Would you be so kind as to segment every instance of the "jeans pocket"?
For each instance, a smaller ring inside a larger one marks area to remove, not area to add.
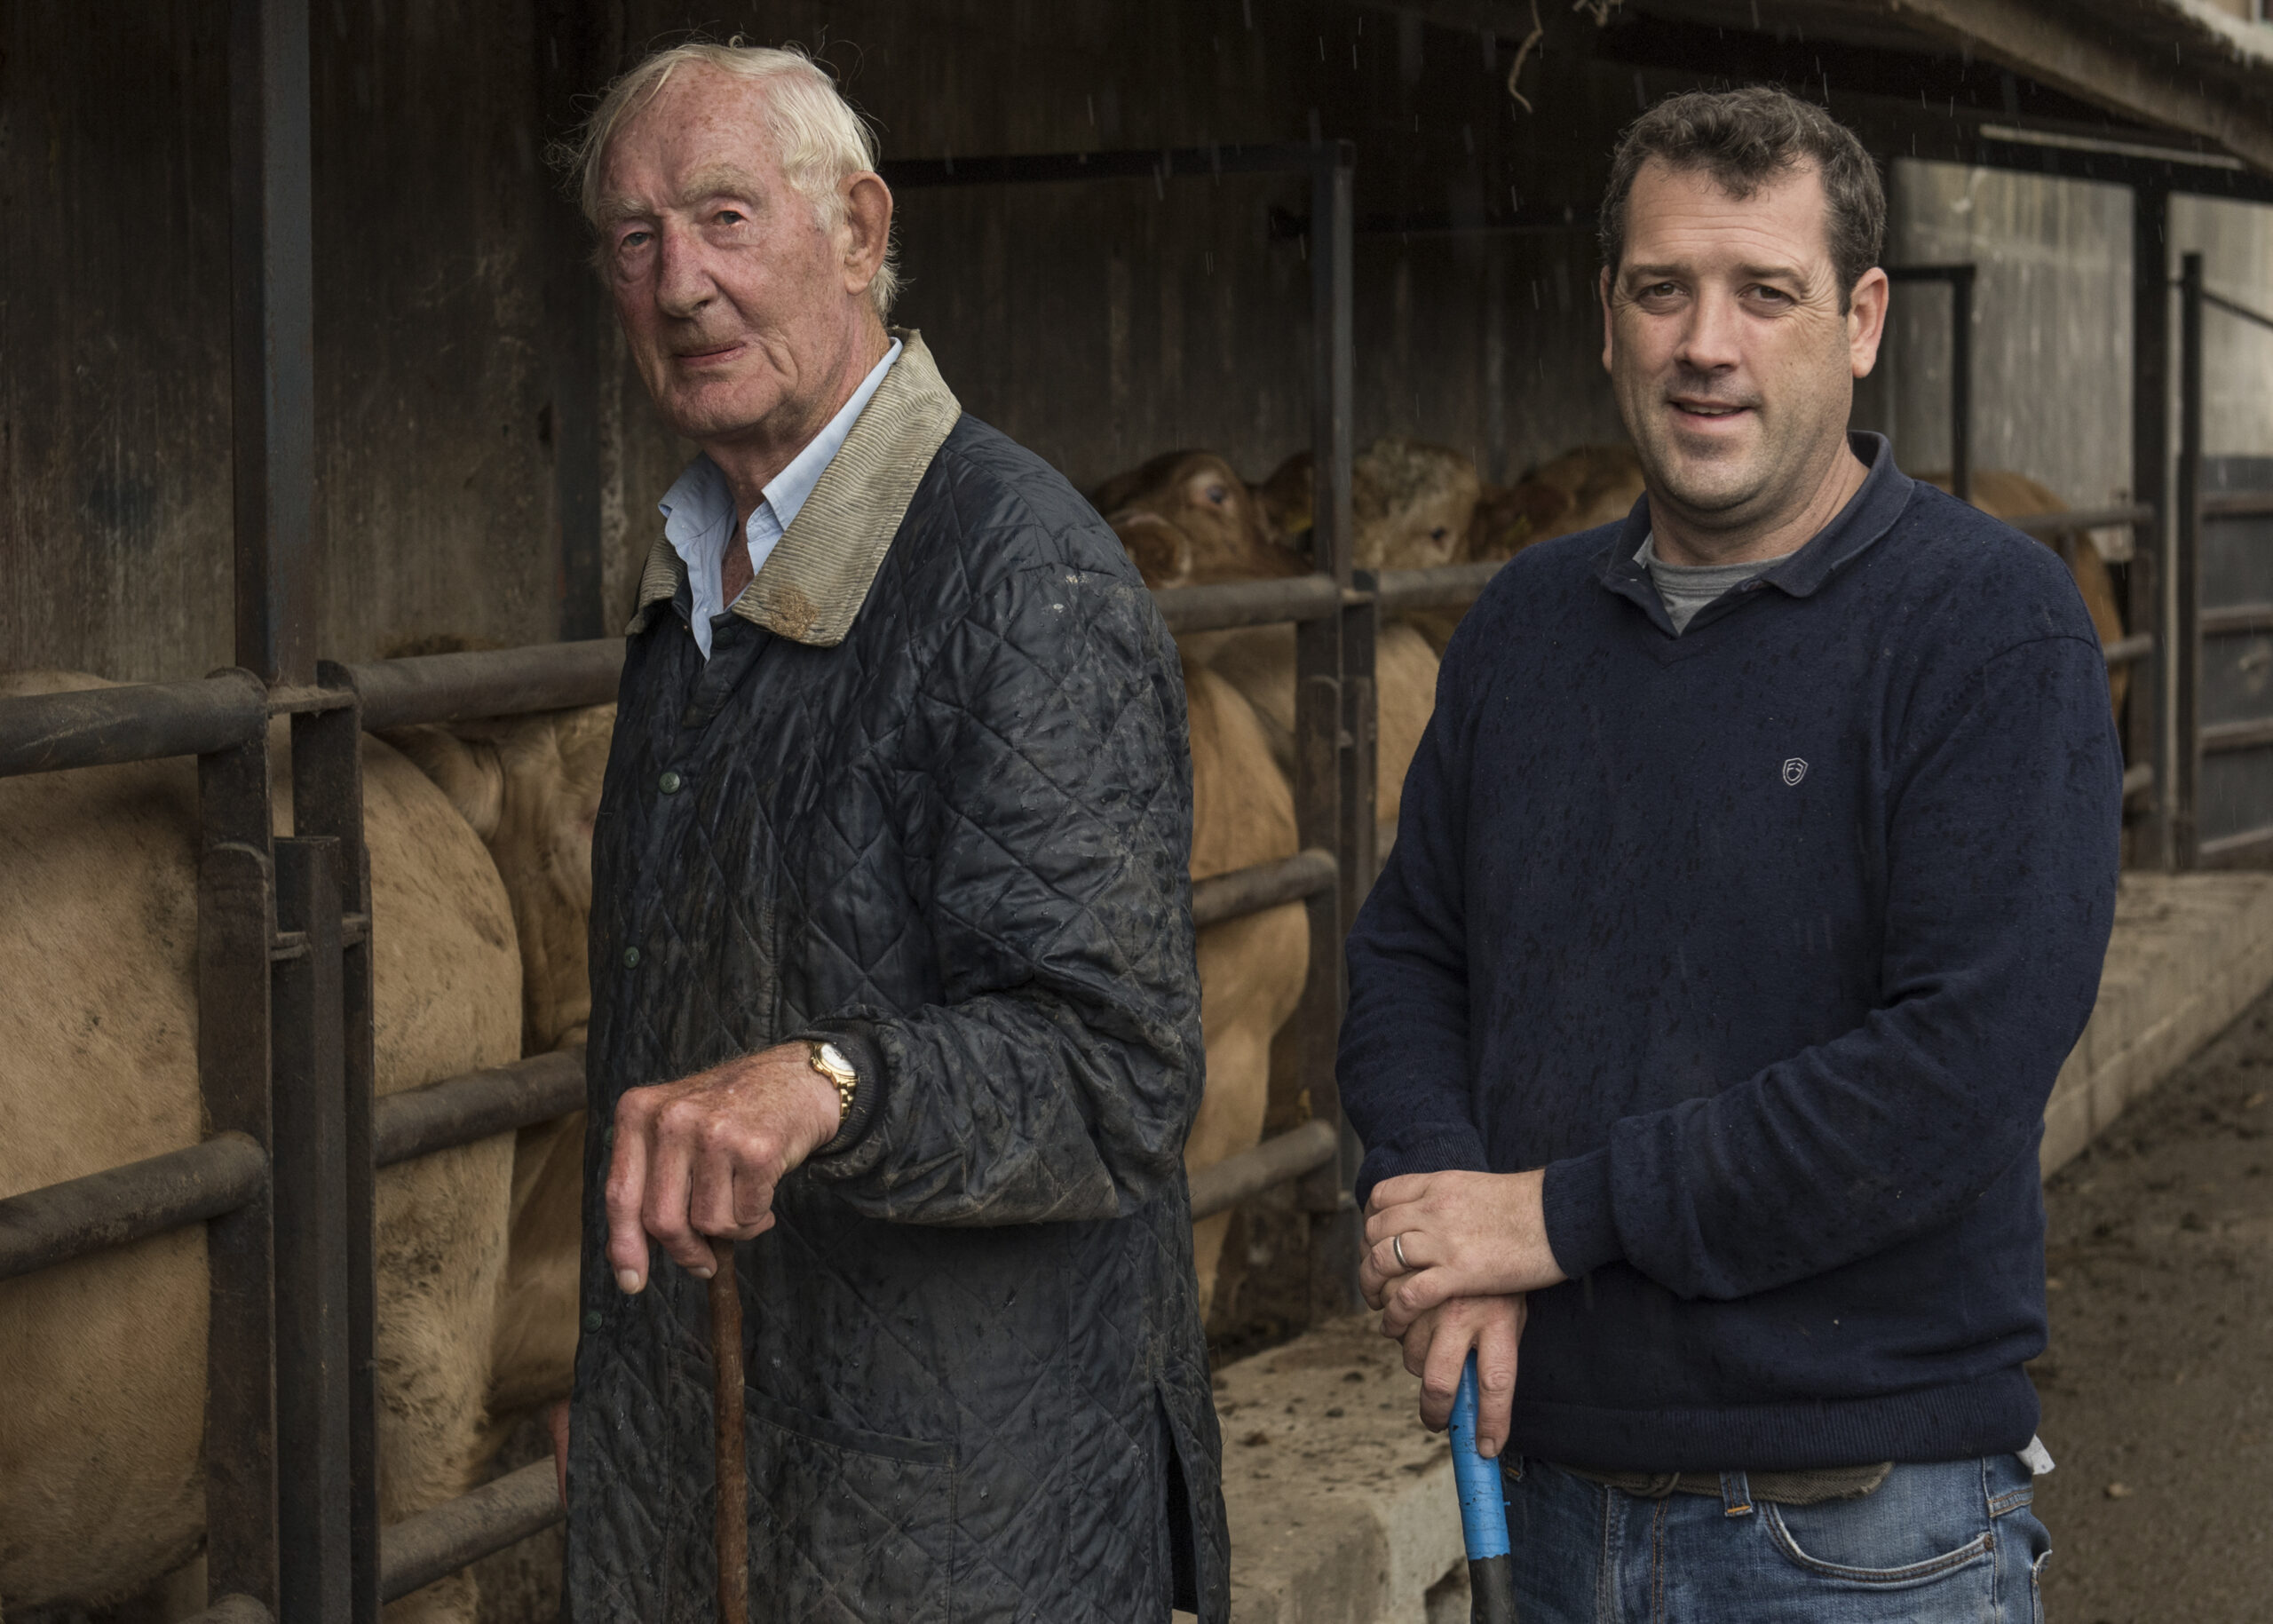
[[[1988,1512],[1978,1462],[1954,1462],[1944,1465],[1899,1466],[1869,1495],[1802,1507],[1762,1504],[1762,1525],[1783,1558],[1810,1574],[1863,1586],[1900,1588],[1939,1580],[1977,1564],[1992,1565],[1998,1539]]]
[[[790,1409],[752,1389],[744,1389],[751,1476],[749,1525],[753,1583],[763,1583],[774,1598],[775,1616],[798,1624],[854,1618],[904,1624],[951,1624],[954,1616],[951,1569],[958,1481],[953,1449],[946,1445],[864,1431]]]

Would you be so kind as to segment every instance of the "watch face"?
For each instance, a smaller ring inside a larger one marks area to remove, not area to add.
[[[849,1060],[833,1042],[824,1042],[820,1045],[819,1055],[822,1065],[832,1072],[852,1073],[854,1069]]]

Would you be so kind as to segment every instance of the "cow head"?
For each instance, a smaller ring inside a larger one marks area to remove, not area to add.
[[[1395,436],[1381,438],[1353,461],[1351,491],[1354,525],[1353,564],[1366,570],[1430,568],[1462,561],[1481,487],[1472,459],[1451,448]],[[1312,460],[1307,452],[1287,457],[1257,491],[1263,508],[1282,534],[1295,537],[1313,527]]]
[[[1481,487],[1471,458],[1450,448],[1392,435],[1378,440],[1352,463],[1355,566],[1373,570],[1437,568],[1461,560]]]
[[[1098,487],[1090,499],[1111,524],[1149,587],[1166,588],[1304,574],[1304,560],[1280,543],[1256,495],[1220,456],[1189,450],[1165,454]]]

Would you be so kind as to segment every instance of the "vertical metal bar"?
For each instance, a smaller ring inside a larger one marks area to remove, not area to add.
[[[2166,821],[2163,812],[2171,800],[2163,743],[2165,679],[2170,664],[2169,640],[2151,608],[2159,605],[2161,549],[2157,521],[2134,525],[2134,551],[2126,574],[2126,590],[2132,609],[2131,625],[2154,627],[2157,645],[2150,658],[2133,662],[2122,725],[2126,767],[2142,763],[2151,764],[2154,773],[2147,815],[2139,821],[2131,856],[2134,867],[2168,867]]]
[[[1348,586],[1351,581],[1353,525],[1350,494],[1354,379],[1353,307],[1354,149],[1349,142],[1322,143],[1312,175],[1311,259],[1313,340],[1312,416],[1314,566]]]
[[[1378,873],[1377,750],[1378,733],[1375,660],[1380,619],[1378,606],[1371,598],[1374,582],[1372,571],[1354,572],[1353,580],[1366,599],[1345,606],[1341,617],[1341,667],[1343,736],[1340,770],[1341,814],[1336,852],[1349,853],[1341,872],[1342,916],[1345,930],[1354,920]]]
[[[2133,296],[2132,501],[2156,509],[2154,523],[2138,531],[2136,546],[2149,556],[2143,572],[2135,559],[2127,582],[2127,623],[2133,630],[2151,630],[2158,640],[2153,659],[2134,666],[2133,739],[2144,752],[2133,759],[2152,763],[2156,775],[2142,861],[2158,868],[2175,866],[2170,831],[2175,758],[2166,708],[2175,692],[2174,664],[2176,646],[2166,598],[2170,527],[2169,479],[2170,331],[2167,246],[2169,193],[2140,187],[2133,193]]]
[[[342,1190],[346,1176],[339,841],[328,837],[289,837],[274,842],[279,926],[304,936],[305,947],[280,958],[273,975],[274,1147],[272,1178],[275,1210],[279,1618],[291,1624],[330,1624],[352,1617],[350,1523],[352,1495],[349,1430],[348,1249]]]
[[[2190,252],[2183,257],[2181,280],[2180,440],[2175,500],[2175,534],[2172,574],[2175,605],[2174,633],[2175,767],[2170,820],[2175,868],[2193,869],[2198,861],[2198,801],[2201,756],[2199,701],[2202,662],[2199,572],[2201,472],[2204,442],[2203,359],[2203,255]]]
[[[1342,759],[1344,753],[1341,669],[1341,616],[1334,615],[1297,625],[1295,798],[1299,842],[1333,850],[1342,865],[1351,860],[1344,842]],[[1309,1116],[1342,1126],[1334,1069],[1343,995],[1342,886],[1338,885],[1306,899],[1311,957],[1303,994],[1294,1019],[1299,1044],[1299,1074]],[[1310,1216],[1308,1303],[1312,1320],[1349,1311],[1354,1306],[1355,1210],[1339,1165],[1331,1163],[1304,1176],[1297,1191],[1300,1205]]]
[[[349,702],[337,709],[296,716],[292,724],[295,834],[337,840],[339,909],[360,926],[345,932],[341,955],[342,1137],[345,1168],[339,1199],[345,1228],[349,1512],[350,1624],[379,1624],[380,1594],[376,1393],[376,1168],[373,1146],[375,1066],[370,885],[364,830],[360,710],[345,669],[322,661],[317,670],[323,686],[339,691]]]
[[[1303,1081],[1311,1117],[1331,1121],[1346,1137],[1334,1066],[1345,995],[1342,940],[1350,919],[1344,906],[1350,886],[1370,883],[1370,837],[1362,852],[1352,844],[1353,797],[1345,771],[1352,738],[1346,705],[1354,702],[1371,718],[1372,649],[1362,650],[1362,695],[1350,694],[1342,615],[1297,626],[1296,815],[1301,843],[1334,850],[1342,878],[1334,891],[1310,899],[1311,967],[1302,1006]],[[1354,526],[1350,491],[1353,425],[1354,147],[1345,141],[1317,146],[1311,194],[1313,566],[1347,586],[1352,582]],[[1303,1179],[1298,1196],[1311,1216],[1309,1303],[1313,1319],[1346,1312],[1356,1304],[1357,1214],[1339,1158]]]
[[[273,931],[267,743],[265,736],[240,748],[200,757],[197,955],[199,1081],[209,1133],[245,1132],[266,1150],[272,1146],[269,946]],[[248,1596],[273,1612],[278,1602],[273,1302],[273,1205],[268,1192],[261,1200],[205,1226],[210,1299],[204,1446],[209,1593]],[[237,674],[249,688],[259,685],[249,672]]]
[[[1972,334],[1971,315],[1975,268],[1968,265],[1951,267],[1951,423],[1952,468],[1952,492],[1960,501],[1972,501]]]
[[[310,121],[306,0],[234,0],[230,42],[232,208],[232,402],[236,661],[269,681],[304,684],[313,679],[316,633],[310,542],[313,452],[313,353],[310,198]]]

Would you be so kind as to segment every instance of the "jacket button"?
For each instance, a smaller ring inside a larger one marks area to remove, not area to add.
[[[625,968],[636,968],[640,962],[641,955],[639,949],[636,946],[627,947],[623,953],[622,958]]]
[[[675,770],[666,770],[659,776],[658,786],[661,793],[667,796],[676,794],[682,786],[683,779]]]
[[[600,1329],[603,1322],[603,1317],[599,1311],[587,1311],[582,1317],[582,1327],[586,1332],[596,1332]]]

